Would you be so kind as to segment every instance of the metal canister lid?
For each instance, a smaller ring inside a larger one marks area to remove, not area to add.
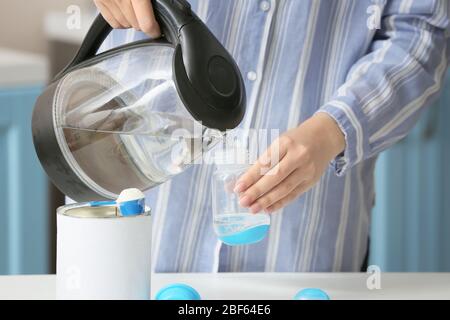
[[[75,218],[91,218],[95,219],[104,218],[128,218],[139,217],[136,215],[129,215],[127,216],[123,215],[119,212],[119,208],[115,205],[100,205],[100,203],[96,203],[93,205],[89,202],[84,203],[73,204],[62,206],[57,209],[57,215],[63,215]],[[140,215],[149,216],[151,212],[150,207],[145,207],[145,213]]]

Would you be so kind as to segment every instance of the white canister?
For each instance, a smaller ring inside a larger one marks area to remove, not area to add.
[[[92,207],[88,204],[76,204],[60,207],[57,212],[57,278],[56,289],[57,299],[92,299],[109,300],[113,299],[138,300],[150,299],[151,255],[151,218],[149,210],[144,214],[132,217],[118,216],[116,206]]]

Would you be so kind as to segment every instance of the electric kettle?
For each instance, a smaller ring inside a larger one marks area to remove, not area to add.
[[[99,47],[111,31],[110,27],[100,15],[96,18],[73,61],[54,79],[37,100],[33,114],[32,127],[35,148],[40,161],[51,180],[65,194],[76,201],[115,199],[123,189],[134,187],[143,191],[153,188],[182,172],[207,151],[222,140],[227,130],[236,128],[244,118],[246,101],[245,90],[241,73],[232,57],[209,30],[191,10],[189,3],[184,0],[154,0],[153,5],[156,16],[163,32],[162,39],[138,41],[98,54]]]

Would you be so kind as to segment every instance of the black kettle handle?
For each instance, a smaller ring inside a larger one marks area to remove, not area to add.
[[[200,120],[208,127],[224,130],[237,127],[244,115],[246,100],[245,88],[241,73],[232,56],[202,21],[193,13],[187,0],[147,0],[152,2],[155,15],[164,35],[165,40],[174,45],[174,72],[175,84],[181,99],[195,119]],[[67,67],[52,80],[57,81],[84,62],[96,57],[97,51],[112,29],[100,14],[95,20],[76,55]],[[130,44],[118,47],[126,49]]]
[[[70,68],[78,64],[95,56],[97,53],[100,47],[112,30],[110,26],[103,17],[100,13],[95,19],[93,23],[83,41],[78,51],[73,59],[69,65],[66,69]]]
[[[171,42],[178,42],[177,38],[179,29],[184,25],[194,19],[190,5],[186,0],[152,0],[153,7],[155,12],[155,16],[166,38]],[[103,17],[100,13],[95,19],[83,41],[77,53],[65,70],[67,70],[95,56],[103,42],[111,32],[112,28]]]

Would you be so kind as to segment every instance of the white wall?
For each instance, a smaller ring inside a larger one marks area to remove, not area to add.
[[[44,32],[44,18],[46,13],[50,11],[60,11],[65,12],[69,5],[79,5],[83,12],[93,9],[93,0],[0,0],[0,47],[6,47],[40,53],[46,53],[47,48]]]

